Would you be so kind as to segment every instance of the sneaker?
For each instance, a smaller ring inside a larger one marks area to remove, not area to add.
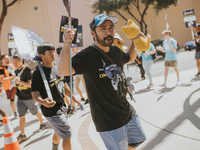
[[[178,80],[176,84],[177,86],[180,85],[180,80]]]
[[[81,98],[82,101],[86,101],[85,98]]]
[[[25,134],[24,135],[20,134],[19,135],[17,138],[18,141],[22,141],[27,140],[27,138]]]
[[[84,104],[85,104],[85,105],[89,103],[89,100],[87,99]]]
[[[145,77],[141,77],[142,80],[145,80]]]
[[[14,113],[14,119],[17,119],[18,117],[17,113]]]
[[[76,111],[74,106],[72,109],[71,108],[68,114],[71,115],[73,115]]]
[[[161,86],[167,88],[167,86],[164,82],[163,84],[159,84],[159,86]]]
[[[199,72],[195,75],[196,77],[200,76],[200,72]]]
[[[67,114],[69,114],[70,110],[70,107],[72,106],[68,106],[67,110]]]
[[[147,87],[149,89],[154,87],[154,84],[150,83]]]
[[[46,129],[46,125],[45,122],[42,126],[41,124],[40,127],[38,131],[39,132],[44,131],[42,130]]]

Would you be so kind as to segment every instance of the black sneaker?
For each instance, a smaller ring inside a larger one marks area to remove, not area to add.
[[[81,98],[82,101],[87,101],[83,98]]]
[[[17,119],[18,117],[17,113],[15,111],[14,115],[14,119]]]
[[[89,103],[89,100],[87,99],[84,104],[85,104],[85,105]]]
[[[71,115],[73,115],[76,111],[74,106],[72,109],[71,108],[68,114]]]
[[[46,130],[46,124],[45,123],[42,125],[40,125],[38,132],[40,132],[44,130],[45,128]]]
[[[195,75],[196,77],[200,76],[200,72],[199,72]]]
[[[67,110],[67,114],[69,114],[70,110],[70,107],[72,106],[68,106]]]
[[[27,138],[25,134],[24,135],[20,134],[19,135],[17,138],[18,141],[22,141],[27,140]]]

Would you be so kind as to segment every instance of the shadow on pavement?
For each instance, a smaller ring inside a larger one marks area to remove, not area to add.
[[[192,83],[182,83],[178,86],[187,86],[187,87],[192,85]]]
[[[32,120],[28,122],[26,122],[25,128],[26,128],[31,125],[37,122],[38,122],[38,130],[39,128],[40,123],[39,123],[38,119],[34,119],[36,120]],[[12,130],[15,132],[20,131],[20,126],[19,125],[17,126]],[[52,126],[48,125],[48,122],[43,122],[46,124],[47,128],[45,129],[50,129],[51,127]],[[0,133],[0,137],[1,137],[5,134],[3,132],[1,135]],[[38,133],[38,132],[37,131],[37,133]],[[1,149],[0,148],[0,150],[1,150]]]
[[[191,81],[192,82],[199,81],[200,79],[200,77],[194,77],[196,78],[192,78]]]
[[[159,89],[156,93],[160,94],[164,94],[170,92],[177,87],[175,86],[170,88],[165,88]]]
[[[37,122],[38,122],[38,126],[39,128],[39,123],[38,119],[34,119],[36,120],[32,120],[28,122],[26,122],[25,127],[26,128],[31,125]],[[13,129],[15,133],[16,132],[20,130],[20,126],[19,125],[17,126]]]
[[[136,92],[135,93],[135,94],[139,94],[148,92],[153,91],[153,89],[149,89],[145,88],[146,89],[142,89]]]
[[[46,133],[48,133],[49,131],[44,132],[42,136],[34,140],[33,140],[24,146],[24,147],[30,146],[29,145],[33,144],[39,141],[41,141],[43,139],[47,138],[48,136],[50,136],[52,133],[46,134]],[[30,137],[29,136],[27,140],[30,139],[30,138],[39,132],[37,130],[33,132],[33,134]],[[23,142],[20,142],[20,144]],[[45,134],[46,134],[46,135]]]
[[[90,111],[80,116],[79,118],[83,117],[88,114],[90,113]]]
[[[200,141],[200,138],[198,139],[191,137],[190,137],[175,133],[172,131],[175,129],[185,120],[189,120],[196,128],[200,129],[200,119],[195,113],[195,112],[200,106],[200,98],[195,101],[195,103],[191,105],[190,102],[190,100],[193,94],[200,91],[200,88],[193,92],[186,98],[183,106],[184,112],[176,118],[164,128],[161,128],[143,119],[143,120],[149,124],[150,124],[155,127],[161,129],[161,130],[153,140],[149,141],[149,143],[142,149],[145,150],[150,150],[155,149],[153,148],[157,146],[156,145],[162,142],[167,136],[171,134],[175,134],[175,135],[190,139],[191,140]]]

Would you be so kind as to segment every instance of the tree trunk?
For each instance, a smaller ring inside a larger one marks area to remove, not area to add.
[[[9,7],[16,3],[17,1],[18,0],[13,0],[12,2],[7,5],[6,0],[2,0],[3,8],[2,9],[0,21],[0,58],[1,56],[1,32],[3,25],[4,20],[7,14],[7,11],[8,7]]]

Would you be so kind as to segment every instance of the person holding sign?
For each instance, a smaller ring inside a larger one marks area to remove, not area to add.
[[[165,68],[165,76],[164,83],[159,85],[162,86],[166,88],[167,87],[167,83],[166,85],[168,75],[169,67],[173,67],[176,73],[177,77],[177,81],[176,85],[179,85],[180,83],[179,76],[179,72],[177,68],[177,51],[176,53],[177,47],[177,41],[175,39],[171,38],[171,31],[169,30],[164,30],[162,33],[163,37],[164,35],[165,40],[163,42],[163,47],[159,46],[161,47],[156,47],[156,49],[158,49],[162,51],[165,51],[165,64],[164,62]]]
[[[52,44],[48,43],[43,43],[38,46],[37,51],[38,54],[42,61],[42,67],[48,83],[53,99],[48,98],[46,89],[45,88],[39,68],[37,67],[33,74],[32,79],[31,89],[32,91],[32,96],[35,100],[41,104],[41,109],[43,114],[54,130],[53,141],[53,150],[57,150],[60,139],[63,139],[63,145],[62,145],[64,150],[71,150],[71,129],[68,122],[67,117],[66,111],[67,109],[64,100],[65,95],[70,96],[70,90],[66,83],[65,84],[65,80],[63,76],[59,75],[57,67],[53,65],[53,63],[55,59],[55,48]],[[81,106],[81,102],[76,100],[73,96],[73,100]]]
[[[135,110],[131,104],[127,101],[126,97],[124,77],[122,73],[124,64],[133,62],[137,55],[134,44],[134,38],[129,50],[126,54],[122,50],[115,46],[111,46],[114,40],[114,33],[115,28],[114,26],[118,21],[117,17],[113,16],[108,16],[104,14],[98,14],[93,20],[90,24],[91,33],[94,40],[94,44],[82,50],[78,53],[72,58],[72,74],[83,74],[89,100],[91,110],[91,114],[96,128],[104,142],[104,143],[108,150],[133,150],[146,140],[146,137],[140,122],[140,120]],[[64,35],[65,42],[62,50],[60,56],[58,66],[59,73],[63,75],[70,75],[69,50],[69,43],[74,39],[74,33],[70,30],[65,30]],[[141,33],[143,37],[145,36]],[[110,60],[109,58],[105,56],[109,56]]]
[[[193,44],[196,45],[196,51],[195,56],[197,68],[198,70],[198,74],[197,72],[196,76],[200,76],[200,24],[198,24],[200,23],[196,24],[195,30],[196,28],[197,33],[195,33],[194,37]]]
[[[41,112],[39,112],[37,103],[36,102],[32,97],[31,94],[31,81],[32,75],[31,70],[27,67],[23,66],[23,61],[21,57],[17,54],[13,56],[13,63],[16,69],[15,72],[16,76],[14,80],[17,86],[17,94],[18,98],[17,102],[17,106],[20,119],[20,128],[21,132],[17,138],[18,141],[22,141],[27,139],[26,135],[25,134],[25,115],[27,112],[28,109],[30,111],[32,115],[36,115],[38,119],[40,122],[40,126],[38,131],[43,131],[46,127],[45,123],[43,123],[42,116]],[[18,75],[21,74],[21,76]]]

